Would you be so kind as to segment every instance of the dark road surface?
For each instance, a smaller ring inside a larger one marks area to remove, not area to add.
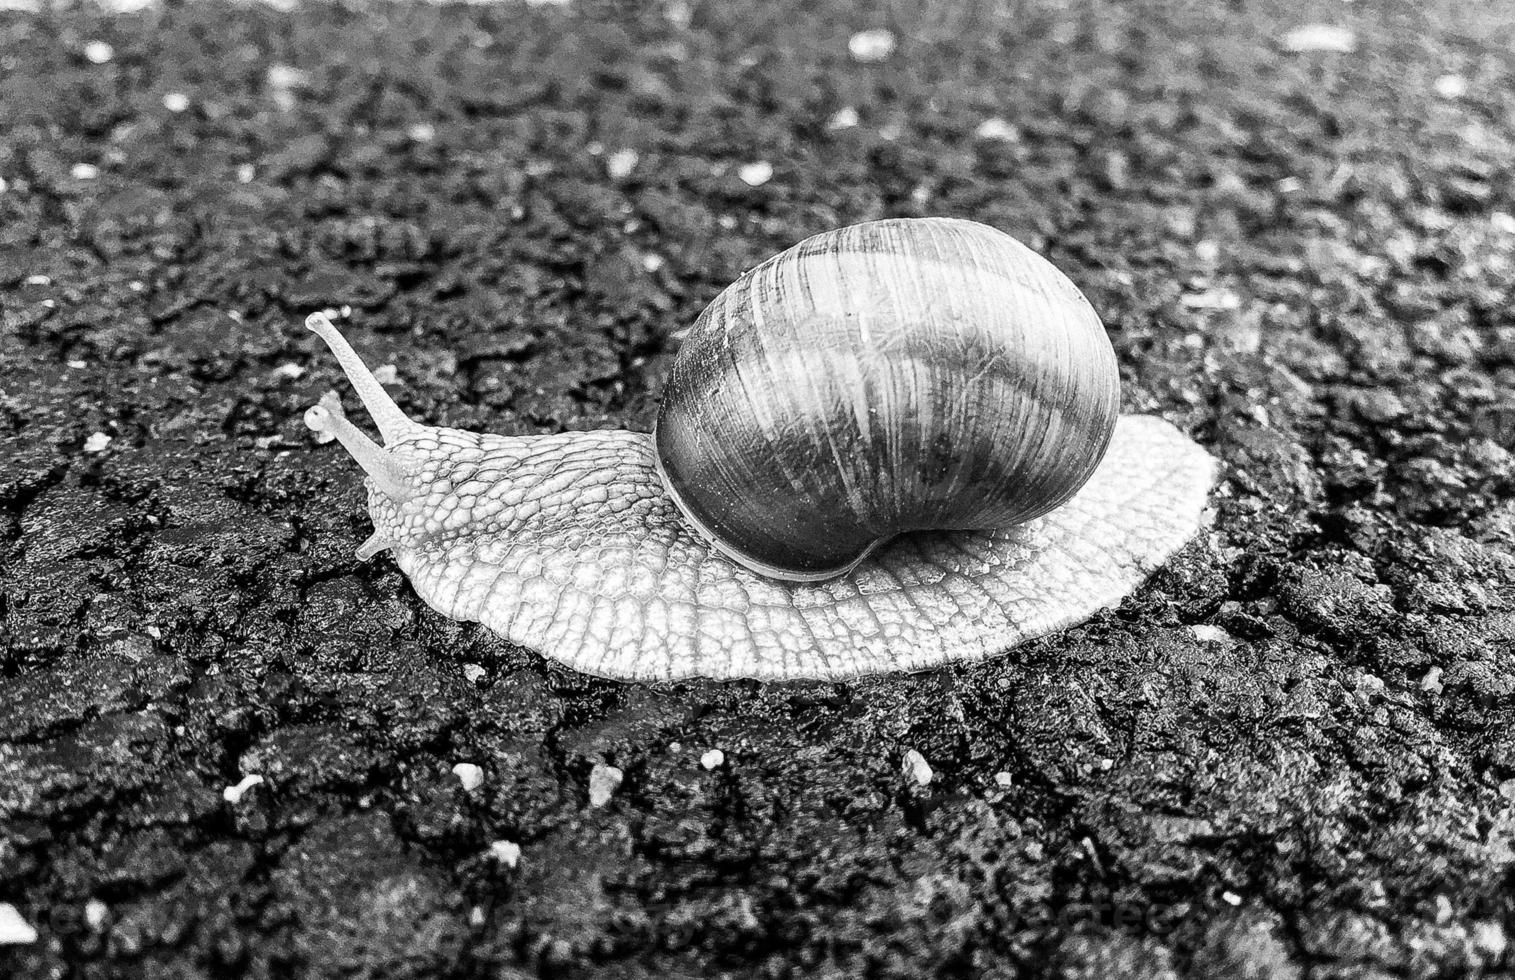
[[[0,10],[0,944],[0,977],[1167,977],[1330,978],[1515,976],[1515,6],[1498,3],[881,2],[608,4],[163,4],[127,12]],[[1122,364],[1126,410],[1162,414],[1223,460],[1214,527],[1116,611],[983,664],[845,683],[625,685],[583,677],[424,608],[389,559],[352,558],[369,529],[356,466],[306,433],[300,413],[341,381],[302,315],[349,306],[346,328],[410,414],[431,423],[511,433],[650,426],[680,329],[741,270],[812,232],[886,215],[968,216],[1010,231],[1068,271],[1102,313]],[[1350,32],[1320,42],[1289,33],[1321,19]]]

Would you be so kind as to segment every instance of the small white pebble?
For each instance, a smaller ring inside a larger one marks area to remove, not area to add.
[[[246,184],[251,182],[255,179],[256,173],[256,168],[251,164],[241,164],[237,169],[237,179],[239,183]]]
[[[1454,907],[1446,894],[1439,894],[1434,898],[1435,910],[1435,921],[1437,925],[1444,926],[1451,922],[1454,916]]]
[[[1216,242],[1209,240],[1201,240],[1195,244],[1195,255],[1201,261],[1207,264],[1212,264],[1218,261],[1220,256],[1220,246]]]
[[[306,86],[308,79],[308,74],[302,70],[286,65],[274,65],[268,69],[266,76],[273,102],[281,111],[288,112],[293,110],[297,104],[296,91]]]
[[[190,98],[182,92],[173,91],[164,94],[161,101],[164,108],[171,113],[184,113],[190,106]]]
[[[886,29],[872,29],[854,33],[848,41],[848,50],[853,59],[861,63],[875,63],[885,60],[894,52],[896,44],[895,34]]]
[[[572,0],[526,0],[528,6],[541,7],[566,6]]]
[[[469,918],[470,925],[475,928],[482,927],[487,921],[487,917],[484,909],[480,906],[475,905],[470,909]]]
[[[1226,903],[1235,906],[1239,906],[1242,902],[1242,897],[1232,891],[1226,890],[1221,897]]]
[[[981,139],[1008,142],[1016,142],[1021,137],[1018,128],[1001,117],[991,117],[983,121],[975,130],[975,135]]]
[[[51,284],[51,278],[44,274],[37,274],[26,277],[25,285],[38,286],[46,286]]]
[[[98,932],[102,930],[109,912],[108,906],[99,899],[91,898],[85,903],[84,910],[85,921],[92,931]]]
[[[382,384],[388,385],[398,383],[399,379],[398,371],[396,365],[392,364],[384,364],[375,369],[372,373],[375,380]]]
[[[1001,771],[994,774],[993,779],[997,786],[1003,789],[1007,789],[1013,787],[1013,778],[1012,774],[1006,771]]]
[[[1356,48],[1356,35],[1351,29],[1336,25],[1316,23],[1301,26],[1286,33],[1281,41],[1286,51],[1298,53],[1317,52],[1352,53]]]
[[[511,868],[515,868],[521,856],[521,849],[519,845],[513,842],[501,840],[491,843],[489,850],[490,856],[500,863]]]
[[[738,171],[739,178],[749,186],[756,187],[765,184],[772,178],[774,171],[772,165],[765,161],[758,161],[743,165]]]
[[[1449,100],[1458,100],[1467,94],[1468,84],[1463,76],[1455,74],[1444,74],[1435,79],[1433,86],[1434,91],[1439,97]]]
[[[641,259],[641,263],[644,270],[649,273],[655,273],[666,267],[667,261],[663,256],[654,253],[644,253]]]
[[[720,767],[724,764],[725,758],[723,751],[719,749],[713,749],[702,754],[700,758],[700,762],[703,768],[707,770],[713,770]]]
[[[1181,296],[1180,300],[1184,308],[1206,310],[1233,310],[1241,307],[1241,297],[1232,291],[1222,288],[1217,288],[1198,293],[1192,293]]]
[[[435,139],[436,131],[434,125],[428,122],[417,122],[408,127],[407,134],[412,141],[419,143],[429,143]]]
[[[309,77],[307,71],[285,64],[276,64],[269,67],[266,73],[266,81],[272,87],[278,89],[291,89],[307,85]]]
[[[21,915],[13,904],[0,902],[0,946],[9,945],[27,945],[37,942],[38,933]]]
[[[1431,666],[1420,682],[1420,687],[1424,692],[1435,695],[1443,693],[1444,686],[1442,681],[1443,669],[1438,666]]]
[[[71,171],[71,176],[77,180],[93,180],[98,178],[100,172],[98,166],[87,163],[77,163],[72,166]]]
[[[453,774],[458,778],[463,789],[470,792],[482,785],[484,778],[484,772],[477,764],[462,762],[455,765],[452,769]]]
[[[1498,787],[1498,791],[1503,798],[1511,801],[1515,801],[1515,777],[1501,782]]]
[[[463,666],[462,671],[464,678],[470,683],[477,684],[485,678],[486,674],[485,668],[480,665],[472,663],[468,663]]]
[[[681,29],[687,29],[692,22],[694,12],[692,4],[683,0],[669,0],[664,9],[664,17],[672,25]]]
[[[76,370],[82,370],[87,368],[88,366],[87,362],[83,360],[69,360],[66,363],[69,368]]]
[[[934,774],[926,759],[916,750],[911,749],[904,752],[903,763],[903,769],[906,775],[918,785],[923,787],[929,785],[933,778]]]
[[[1288,194],[1296,193],[1304,187],[1303,180],[1293,175],[1279,179],[1275,184],[1275,188],[1279,193]]]
[[[1098,766],[1099,770],[1103,772],[1109,772],[1114,766],[1114,760],[1110,758],[1100,758]]]
[[[838,131],[853,128],[859,125],[861,119],[858,112],[854,107],[848,106],[835,111],[826,124],[826,129],[830,131]]]
[[[1508,938],[1502,925],[1495,921],[1481,921],[1474,924],[1471,937],[1474,945],[1487,955],[1489,959],[1497,961],[1503,956],[1508,946]]]
[[[607,804],[621,784],[625,776],[621,769],[601,763],[596,763],[592,768],[589,779],[589,802],[591,807],[598,808]]]
[[[1203,643],[1211,643],[1228,644],[1233,642],[1233,637],[1224,629],[1216,626],[1204,624],[1197,624],[1190,627],[1191,634],[1197,640]]]
[[[145,292],[147,288],[146,284],[139,280],[133,280],[128,283],[128,288],[132,291],[138,293]],[[229,311],[228,316],[235,320],[239,318],[235,311]]]
[[[226,802],[234,805],[240,802],[246,793],[254,787],[260,785],[264,782],[264,778],[258,774],[247,774],[237,784],[225,787],[222,794]]]
[[[1495,230],[1504,234],[1515,235],[1515,217],[1508,213],[1500,211],[1491,213],[1490,221]]]
[[[611,153],[606,160],[606,167],[608,175],[613,179],[620,180],[627,178],[635,169],[641,158],[635,149],[623,148]]]
[[[86,438],[82,448],[85,453],[98,453],[103,451],[109,446],[112,441],[112,437],[106,433],[97,431]]]
[[[5,193],[8,189],[9,186],[7,181],[2,177],[0,177],[0,193]]]
[[[300,364],[292,362],[287,362],[274,368],[270,373],[275,379],[282,380],[294,380],[299,378],[304,374],[306,369]]]
[[[113,60],[114,56],[114,49],[110,44],[99,40],[94,40],[86,43],[83,50],[85,59],[96,65],[105,64]]]
[[[672,754],[676,754],[681,752],[683,747],[680,742],[669,743],[668,750]]]
[[[111,13],[129,13],[148,8],[158,0],[97,0],[99,6],[105,11]]]

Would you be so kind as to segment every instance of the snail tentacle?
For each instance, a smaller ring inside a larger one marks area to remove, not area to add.
[[[402,502],[412,495],[412,487],[402,464],[347,419],[334,392],[327,392],[317,405],[307,409],[304,415],[305,425],[317,434],[328,433],[336,438],[363,470],[378,490],[397,503]]]
[[[305,322],[306,327],[319,336],[335,356],[355,391],[377,427],[385,444],[389,445],[421,427],[405,415],[324,312],[309,314]]]

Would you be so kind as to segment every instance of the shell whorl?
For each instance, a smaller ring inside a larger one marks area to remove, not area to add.
[[[912,530],[1006,528],[1036,518],[1068,500],[1095,471],[1113,433],[1119,398],[1117,365],[1099,319],[1077,288],[1050,263],[1006,234],[969,220],[930,218],[871,221],[811,237],[749,271],[713,301],[692,328],[671,372],[655,433],[659,467],[669,492],[692,525],[735,560],[765,575],[815,581],[846,572],[882,541]]]

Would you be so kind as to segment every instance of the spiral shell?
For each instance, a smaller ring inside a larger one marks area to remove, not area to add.
[[[1072,497],[1096,470],[1114,430],[1119,404],[1118,364],[1096,313],[1072,282],[1042,257],[1003,232],[963,219],[926,218],[873,221],[813,236],[755,267],[720,294],[698,318],[672,368],[655,430],[656,456],[664,484],[689,523],[734,560],[766,576],[814,581],[844,573],[880,543],[908,530],[1005,528],[1042,516]]]

